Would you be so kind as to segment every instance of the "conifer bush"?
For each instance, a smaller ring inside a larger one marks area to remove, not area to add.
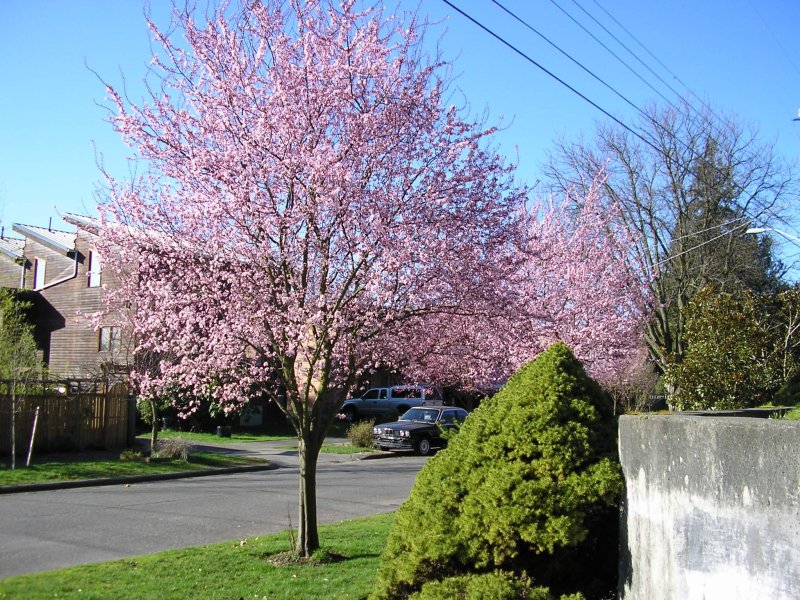
[[[548,593],[600,599],[616,591],[618,524],[618,504],[623,482],[616,454],[616,424],[609,396],[587,374],[569,349],[560,342],[520,369],[495,396],[473,412],[445,450],[430,459],[418,476],[409,498],[398,511],[382,559],[372,598],[378,600],[410,597],[438,580],[443,586],[462,585],[464,576],[500,572],[519,580],[532,579],[531,597],[542,598]],[[485,597],[466,594],[458,597]]]
[[[440,581],[431,581],[424,584],[421,591],[412,595],[410,600],[451,600],[461,598],[488,600],[551,600],[552,596],[546,588],[533,588],[528,579],[518,579],[511,573],[498,572],[453,577]]]

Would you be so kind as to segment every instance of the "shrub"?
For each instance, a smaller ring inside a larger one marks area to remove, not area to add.
[[[347,430],[347,436],[351,444],[356,447],[369,448],[373,447],[373,431],[374,421],[362,421],[350,425]]]
[[[153,407],[149,398],[143,398],[139,397],[136,401],[136,404],[139,415],[143,422],[149,425],[153,426]],[[169,399],[156,399],[155,402],[158,413],[155,418],[157,418],[170,408],[173,405]]]
[[[194,450],[194,448],[186,439],[177,437],[173,438],[162,439],[158,441],[156,454],[159,458],[166,459],[177,459],[187,461]]]
[[[468,575],[449,578],[442,581],[432,581],[424,584],[420,592],[411,595],[411,600],[451,600],[455,599],[480,600],[553,600],[547,588],[534,588],[531,584],[530,580],[517,578],[513,573],[498,572]]]
[[[130,449],[126,449],[121,452],[119,458],[122,461],[126,461],[141,462],[146,460],[146,458],[141,451]]]
[[[618,523],[617,505],[622,488],[621,470],[616,459],[615,421],[610,398],[585,372],[566,345],[556,344],[514,375],[497,395],[486,401],[467,419],[458,435],[420,471],[409,498],[398,511],[385,548],[372,598],[379,599],[407,598],[429,582],[494,570],[510,573],[521,580],[530,575],[536,585],[547,586],[556,594],[583,592],[590,598],[603,597],[616,590]]]

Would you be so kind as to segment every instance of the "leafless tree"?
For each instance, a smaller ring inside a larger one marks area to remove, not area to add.
[[[616,124],[598,123],[594,140],[559,141],[544,168],[550,189],[558,194],[572,188],[583,189],[591,184],[593,174],[604,168],[606,177],[603,189],[606,202],[619,204],[623,220],[639,235],[632,248],[632,255],[641,265],[643,279],[650,288],[654,311],[646,327],[646,343],[650,357],[661,372],[671,360],[680,360],[685,350],[685,310],[694,293],[710,283],[722,290],[749,289],[774,291],[780,280],[782,265],[773,260],[769,239],[743,235],[752,222],[782,222],[787,203],[797,189],[794,169],[776,156],[774,146],[760,141],[755,130],[744,127],[735,118],[720,117],[706,106],[699,110],[686,104],[673,108],[648,107],[633,133]]]

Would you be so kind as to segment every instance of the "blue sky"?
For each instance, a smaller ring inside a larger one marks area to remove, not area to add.
[[[104,87],[89,68],[116,85],[124,79],[135,98],[150,55],[149,37],[139,0],[0,0],[0,220],[7,233],[14,222],[59,226],[59,212],[93,212],[99,176],[95,154],[102,154],[112,174],[126,176],[125,148],[104,120]],[[654,91],[625,68],[562,13],[559,6],[581,21],[664,95],[674,101],[675,95],[586,16],[580,6],[594,15],[680,94],[708,102],[713,108],[760,129],[762,140],[776,143],[779,155],[793,161],[800,157],[800,122],[793,122],[800,108],[800,2],[793,0],[675,0],[668,2],[643,2],[639,0],[501,0],[508,7],[639,106],[659,98]],[[502,120],[506,126],[497,139],[502,153],[519,158],[519,179],[532,184],[540,177],[540,166],[557,135],[591,135],[596,120],[606,118],[598,111],[476,27],[440,0],[399,0],[401,8],[414,9],[440,23],[432,28],[431,43],[440,35],[439,48],[454,64],[456,86],[475,114],[487,110],[491,121]],[[632,123],[635,111],[581,71],[534,34],[517,24],[489,0],[450,0],[623,121]],[[166,2],[153,0],[154,14],[162,20],[168,13]],[[637,40],[629,38],[602,9],[614,16]],[[638,43],[641,42],[668,70],[664,70]]]

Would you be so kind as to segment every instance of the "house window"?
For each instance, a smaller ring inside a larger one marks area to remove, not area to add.
[[[39,258],[35,258],[34,263],[34,289],[42,289],[45,285],[45,279],[46,261]]]
[[[100,281],[101,267],[98,254],[94,251],[89,251],[88,262],[88,287],[92,288],[100,286]]]
[[[116,326],[111,326],[109,327],[101,327],[99,333],[99,351],[110,352],[118,352],[120,348],[120,327]]]

